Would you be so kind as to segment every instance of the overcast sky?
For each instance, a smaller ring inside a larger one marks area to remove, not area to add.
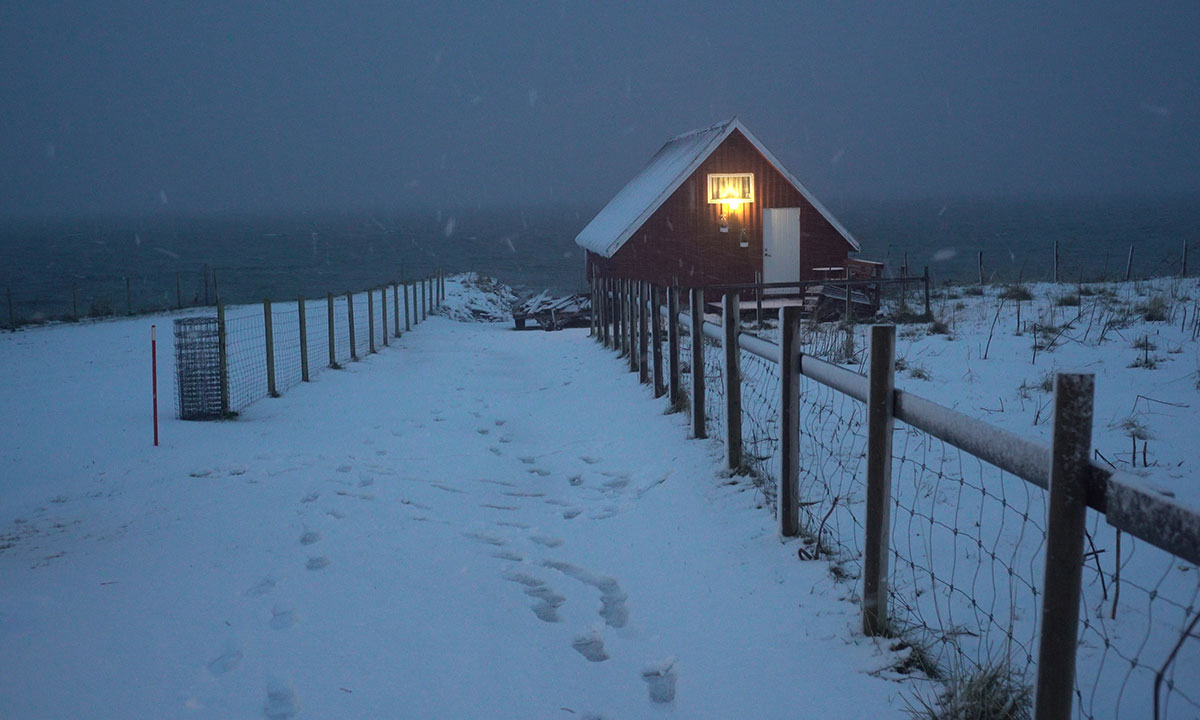
[[[41,0],[0,4],[0,214],[313,210],[339,208],[605,202],[669,137],[737,114],[812,191],[834,203],[860,196],[1200,192],[1200,2],[877,3],[872,0],[825,3],[391,2]]]

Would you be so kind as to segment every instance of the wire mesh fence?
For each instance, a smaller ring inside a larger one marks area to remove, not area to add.
[[[898,673],[924,672],[929,678],[960,677],[998,667],[1031,693],[1037,671],[1047,540],[1048,493],[1042,488],[987,462],[914,425],[897,420],[892,434],[890,516],[887,549],[889,628],[910,650]],[[1112,527],[1100,513],[1088,511],[1074,691],[1074,713],[1083,718],[1115,717],[1200,718],[1200,572],[1194,564]],[[798,491],[804,555],[828,559],[834,576],[857,584],[863,576],[868,429],[866,404],[840,390],[803,375],[799,378]],[[778,362],[742,349],[740,353],[741,422],[744,463],[774,506],[780,480],[780,382]],[[679,326],[680,385],[690,414],[697,406],[692,379],[692,343],[704,342],[704,407],[708,437],[725,441],[724,349],[710,337],[693,338],[686,314]],[[861,371],[865,360],[860,331],[850,324],[824,323],[805,326],[800,336],[803,352]]]

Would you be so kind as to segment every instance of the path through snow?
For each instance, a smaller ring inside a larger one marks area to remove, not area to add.
[[[682,718],[880,717],[896,714],[901,686],[869,674],[896,661],[886,647],[855,633],[855,607],[841,599],[854,588],[833,582],[824,565],[799,562],[793,546],[781,544],[752,486],[720,476],[719,451],[712,444],[686,440],[686,420],[672,415],[582,331],[515,333],[503,326],[457,323],[438,318],[423,324],[382,353],[252,406],[234,423],[163,422],[163,447],[149,448],[146,319],[33,329],[0,338],[0,371],[9,379],[0,406],[9,427],[0,446],[0,642],[6,662],[0,677],[0,715],[7,717],[252,717],[629,718],[673,714]],[[170,367],[169,341],[159,363]],[[160,397],[173,397],[169,376]]]

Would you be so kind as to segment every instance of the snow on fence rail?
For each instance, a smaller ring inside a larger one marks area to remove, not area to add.
[[[681,312],[681,290],[652,288],[624,279],[594,280],[592,335],[627,359],[630,368],[677,409],[690,411],[694,437],[721,437],[731,471],[752,473],[779,518],[781,534],[803,538],[802,556],[828,559],[835,577],[858,581],[865,633],[893,636],[912,647],[904,673],[917,668],[932,678],[1002,665],[1036,684],[1036,717],[1196,717],[1200,708],[1200,512],[1145,486],[1138,478],[1091,461],[1091,376],[1060,375],[1057,381],[1054,449],[893,387],[895,334],[892,326],[873,326],[870,373],[863,375],[805,353],[817,344],[847,360],[850,354],[821,336],[806,337],[797,309],[781,310],[779,344],[740,331],[738,313],[727,303],[718,323],[703,321],[704,289],[690,290],[689,313]]]
[[[211,412],[192,412],[190,406],[198,397],[182,391],[196,385],[181,376],[189,372],[211,374],[214,369],[194,367],[189,343],[195,342],[192,318],[176,322],[177,385],[182,389],[175,399],[177,415],[188,420],[231,416],[263,397],[276,396],[328,368],[339,369],[345,363],[376,351],[427,317],[445,298],[444,276],[440,274],[406,283],[394,283],[362,292],[336,296],[331,293],[323,300],[298,299],[285,304],[265,300],[261,307],[247,305],[228,308],[218,300],[216,319],[219,350],[215,357],[220,390],[219,398],[208,398],[215,406]]]

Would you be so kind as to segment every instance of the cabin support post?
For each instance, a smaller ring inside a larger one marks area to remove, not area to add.
[[[350,351],[351,360],[358,361],[355,332],[354,311],[353,292],[346,292],[348,308],[349,339]]]
[[[329,364],[330,368],[337,369],[338,365],[336,355],[334,297],[332,293],[327,293],[327,308],[328,340]]]
[[[871,328],[869,376],[866,498],[862,609],[863,632],[867,635],[885,635],[889,628],[887,587],[890,526],[892,437],[893,432],[895,329],[894,325],[876,325]]]
[[[661,312],[662,300],[661,289],[655,285],[650,285],[651,300],[650,305],[652,332],[653,374],[654,395],[657,399],[665,394],[662,346],[662,317]]]
[[[728,466],[732,471],[738,471],[742,464],[741,402],[740,365],[740,350],[738,339],[740,328],[740,299],[737,291],[726,292],[723,301],[723,326],[724,370],[726,405],[726,425],[727,435],[726,442]]]
[[[692,288],[690,298],[692,359],[691,357],[693,437],[697,439],[706,439],[705,388],[704,341],[703,329],[704,317],[704,292],[702,288]]]
[[[1072,706],[1087,504],[1087,484],[1090,474],[1091,438],[1093,419],[1094,374],[1060,374],[1055,376],[1054,414],[1053,419],[1043,602],[1034,713],[1035,720],[1056,720],[1070,718]]]
[[[639,381],[643,384],[648,384],[651,380],[649,362],[648,311],[648,283],[639,280],[637,284],[638,323],[638,355]]]
[[[373,294],[372,290],[368,289],[366,293],[367,298],[368,318],[368,353],[373,354],[376,352],[375,343],[374,307]]]
[[[782,307],[779,315],[780,343],[780,476],[779,494],[777,502],[780,533],[783,537],[795,537],[799,535],[799,420],[801,355],[798,342],[801,335],[802,307]]]
[[[306,311],[304,296],[300,296],[297,301],[297,305],[299,326],[299,335],[302,382],[310,382],[309,361],[309,352],[307,334]]]
[[[680,300],[679,296],[680,290],[678,286],[674,285],[667,288],[668,300],[668,317],[669,397],[672,409],[681,408],[683,391],[681,385],[679,328]]]
[[[221,416],[226,417],[230,416],[230,404],[228,362],[227,331],[226,316],[224,304],[217,295],[216,299],[218,326],[218,346]]]
[[[612,305],[610,312],[612,338],[611,336],[611,348],[620,354],[622,343],[622,332],[621,317],[623,310],[619,291],[620,285],[620,281],[614,277],[609,280],[610,298]]]
[[[410,287],[410,291],[412,302],[412,323],[413,327],[417,326],[420,322],[419,311],[419,306],[417,292],[417,281],[413,281]],[[406,293],[406,300],[408,299]]]
[[[264,299],[263,303],[264,313],[264,325],[268,395],[272,397],[279,397],[276,386],[273,328],[273,318],[270,299]]]
[[[599,304],[598,326],[599,340],[604,347],[609,347],[609,329],[608,314],[610,310],[610,306],[607,288],[607,279],[602,277],[597,277],[597,284],[598,288],[597,297]]]

